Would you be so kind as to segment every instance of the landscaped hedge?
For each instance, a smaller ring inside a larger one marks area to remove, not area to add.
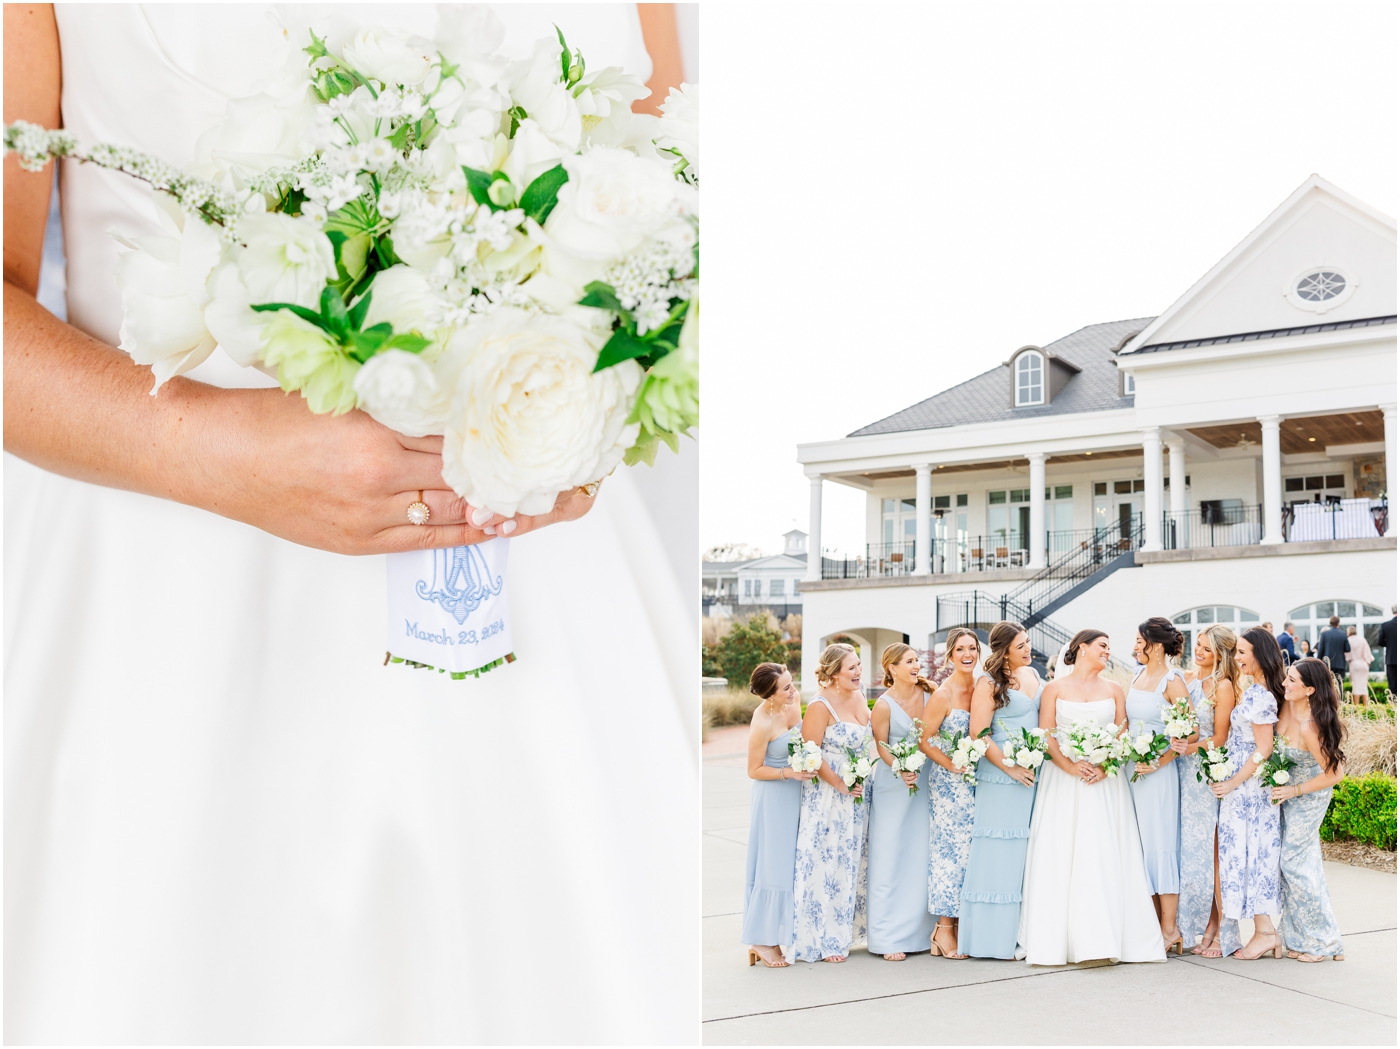
[[[1396,779],[1375,773],[1361,778],[1345,777],[1333,788],[1333,796],[1320,830],[1322,840],[1332,841],[1341,838],[1354,839],[1394,852],[1397,844],[1397,812]]]
[[[1368,684],[1369,695],[1372,702],[1385,704],[1389,701],[1387,681],[1370,680]],[[1351,680],[1349,674],[1343,682],[1344,698],[1350,701],[1351,691]]]

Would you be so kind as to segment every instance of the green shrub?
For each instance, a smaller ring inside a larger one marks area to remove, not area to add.
[[[1368,691],[1371,702],[1385,704],[1394,699],[1389,694],[1388,686],[1386,681],[1369,680],[1368,685]],[[1351,680],[1349,675],[1343,680],[1343,698],[1349,702],[1351,695]]]
[[[731,687],[746,690],[754,669],[762,662],[773,662],[787,665],[790,652],[787,644],[783,642],[781,632],[770,626],[765,612],[750,616],[746,622],[736,623],[714,647],[714,658],[720,670],[719,675],[727,679]]]
[[[1320,829],[1321,839],[1330,841],[1342,838],[1358,840],[1389,851],[1396,851],[1397,836],[1396,779],[1377,774],[1358,778],[1344,777],[1333,789],[1333,797]]]

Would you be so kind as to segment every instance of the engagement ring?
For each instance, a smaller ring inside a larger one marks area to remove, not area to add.
[[[578,487],[579,491],[591,498],[595,496],[602,482],[602,478],[598,480]]]
[[[423,501],[423,493],[420,489],[418,493],[418,499],[407,507],[407,517],[410,523],[416,526],[426,525],[430,517],[430,509]]]

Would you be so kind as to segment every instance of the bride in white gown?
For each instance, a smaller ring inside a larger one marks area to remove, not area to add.
[[[1072,673],[1054,678],[1042,694],[1040,727],[1052,730],[1050,760],[1043,764],[1032,817],[1022,897],[1018,955],[1033,965],[1058,965],[1101,959],[1128,962],[1165,961],[1163,940],[1150,895],[1135,812],[1125,770],[1106,778],[1102,769],[1084,762],[1073,763],[1062,754],[1052,733],[1080,722],[1121,726],[1126,719],[1126,698],[1120,685],[1098,677],[1109,661],[1108,639],[1101,631],[1088,630],[1077,633],[1063,656]]]
[[[62,194],[71,329],[32,303],[38,250],[29,231],[49,174],[23,176],[6,159],[6,443],[5,474],[5,1041],[10,1042],[693,1042],[698,1004],[696,700],[693,631],[655,529],[624,470],[603,486],[592,512],[571,523],[523,522],[510,564],[517,662],[466,682],[383,663],[385,574],[382,557],[346,557],[326,549],[381,551],[388,526],[358,524],[346,485],[369,488],[336,458],[376,460],[406,492],[431,456],[401,448],[367,419],[316,417],[276,390],[257,372],[239,368],[221,353],[143,402],[150,374],[82,334],[115,346],[121,311],[111,230],[137,237],[158,231],[148,191],[138,182],[89,166],[65,165]],[[84,142],[122,142],[186,164],[197,136],[263,75],[271,24],[261,6],[73,5],[26,15],[6,8],[6,118],[57,124],[57,46],[62,48],[62,123]],[[501,5],[508,50],[520,56],[557,22],[594,67],[620,65],[646,79],[650,69],[634,5]],[[355,6],[355,18],[431,32],[433,8]],[[636,760],[658,762],[662,775],[635,778]]]

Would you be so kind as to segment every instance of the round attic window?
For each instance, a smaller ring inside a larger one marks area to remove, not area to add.
[[[1352,296],[1359,284],[1355,276],[1342,267],[1325,262],[1300,271],[1284,285],[1283,294],[1294,307],[1309,312],[1322,314],[1340,305]]]
[[[1298,297],[1308,302],[1323,302],[1335,298],[1345,290],[1347,283],[1343,275],[1334,271],[1322,270],[1308,274],[1298,281],[1295,291]]]

